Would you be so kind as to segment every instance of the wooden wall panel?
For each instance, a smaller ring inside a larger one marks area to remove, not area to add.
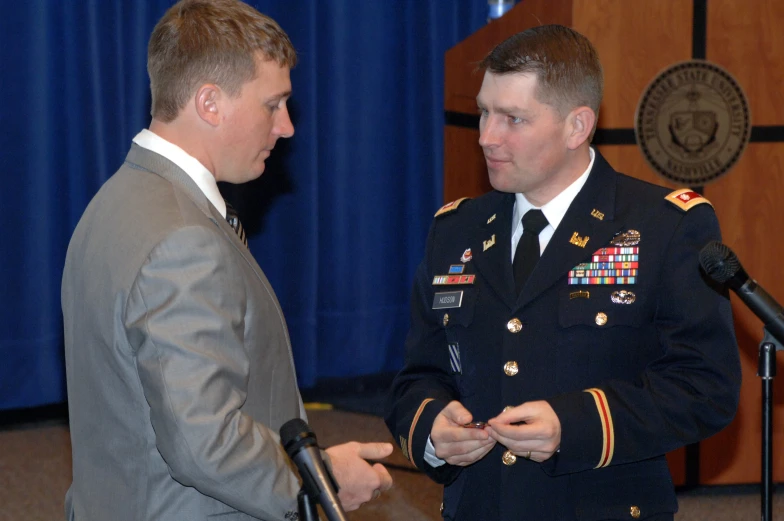
[[[675,62],[691,59],[692,1],[634,0],[575,0],[573,11],[573,28],[588,38],[597,49],[603,66],[605,77],[604,103],[600,109],[599,128],[632,128],[634,124],[634,114],[641,95],[650,82],[661,70]]]
[[[482,82],[483,74],[475,72],[476,66],[493,47],[508,37],[527,28],[545,24],[557,23],[571,26],[571,2],[562,0],[525,0],[514,7],[511,12],[481,28],[465,40],[445,53],[445,110],[473,114],[477,112],[475,99]]]
[[[780,303],[784,302],[784,270],[781,266],[784,255],[784,243],[779,238],[784,236],[784,212],[781,201],[784,196],[784,143],[751,143],[735,169],[717,181],[705,187],[705,195],[714,205],[722,228],[723,240],[738,256],[746,271],[762,285]],[[756,376],[759,343],[762,339],[762,324],[734,294],[732,298],[736,330],[743,366],[743,385],[738,416],[730,427],[702,444],[702,453],[708,456],[701,459],[701,481],[707,484],[759,482],[761,473],[761,380]],[[784,481],[784,354],[779,353],[777,360],[778,375],[774,382],[774,481]]]
[[[602,145],[597,148],[615,170],[628,175],[657,185],[671,187],[673,190],[682,187],[667,180],[655,173],[648,165],[644,158],[642,153],[638,147],[633,145]]]
[[[784,31],[780,28],[784,22],[784,2],[777,0],[759,0],[743,2],[736,0],[709,0],[708,5],[707,58],[729,70],[743,88],[749,100],[754,125],[784,125],[784,98],[781,87],[784,83]]]
[[[444,201],[449,202],[464,196],[474,197],[492,190],[487,173],[485,160],[481,148],[478,144],[479,134],[479,129],[445,126],[445,150],[452,151],[451,153],[446,153],[444,167],[446,172],[451,174],[445,176],[444,183]]]

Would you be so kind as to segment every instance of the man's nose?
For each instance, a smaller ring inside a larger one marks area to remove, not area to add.
[[[498,144],[498,137],[495,120],[491,117],[487,117],[483,122],[480,122],[480,128],[479,145],[484,148],[491,147]]]
[[[276,133],[281,137],[286,138],[291,138],[294,134],[294,127],[289,114],[287,107],[284,107],[279,114],[278,120],[276,123]]]

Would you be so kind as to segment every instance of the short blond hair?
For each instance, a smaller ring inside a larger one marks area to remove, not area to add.
[[[151,116],[167,123],[173,121],[200,85],[213,82],[232,96],[238,96],[243,85],[256,77],[256,57],[260,52],[264,58],[275,61],[281,66],[293,68],[297,60],[296,53],[287,35],[275,21],[239,0],[181,0],[168,10],[154,28],[148,46],[148,72],[150,79],[152,102]]]
[[[593,110],[597,118],[603,94],[603,72],[596,49],[586,37],[570,28],[559,25],[542,25],[516,34],[496,46],[479,64],[479,68],[496,74],[533,73],[537,78],[536,98],[541,102],[553,106],[562,117],[576,107],[587,106]]]

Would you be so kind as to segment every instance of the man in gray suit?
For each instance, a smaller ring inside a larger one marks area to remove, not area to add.
[[[66,519],[111,520],[296,519],[296,495],[301,485],[275,433],[286,420],[305,415],[296,382],[288,333],[276,295],[246,245],[237,219],[232,227],[225,218],[232,216],[218,190],[216,181],[240,183],[259,177],[278,138],[290,137],[294,131],[285,105],[291,93],[290,72],[297,59],[288,37],[274,21],[237,0],[183,0],[168,10],[154,30],[149,44],[148,65],[152,94],[151,127],[137,135],[123,165],[91,201],[76,229],[68,249],[62,288],[68,392],[73,459],[73,483],[66,497]],[[370,465],[365,459],[383,458],[391,453],[391,444],[352,442],[327,449],[344,508],[351,511],[392,485],[388,471],[380,464]]]

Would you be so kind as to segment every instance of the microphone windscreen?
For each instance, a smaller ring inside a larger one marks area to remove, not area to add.
[[[306,422],[300,418],[296,418],[288,421],[279,428],[280,436],[282,445],[291,458],[302,446],[309,445],[317,445],[316,436]]]
[[[723,284],[736,275],[742,268],[736,255],[725,245],[717,241],[712,241],[704,246],[699,255],[699,260],[702,267],[709,276],[718,283]]]

